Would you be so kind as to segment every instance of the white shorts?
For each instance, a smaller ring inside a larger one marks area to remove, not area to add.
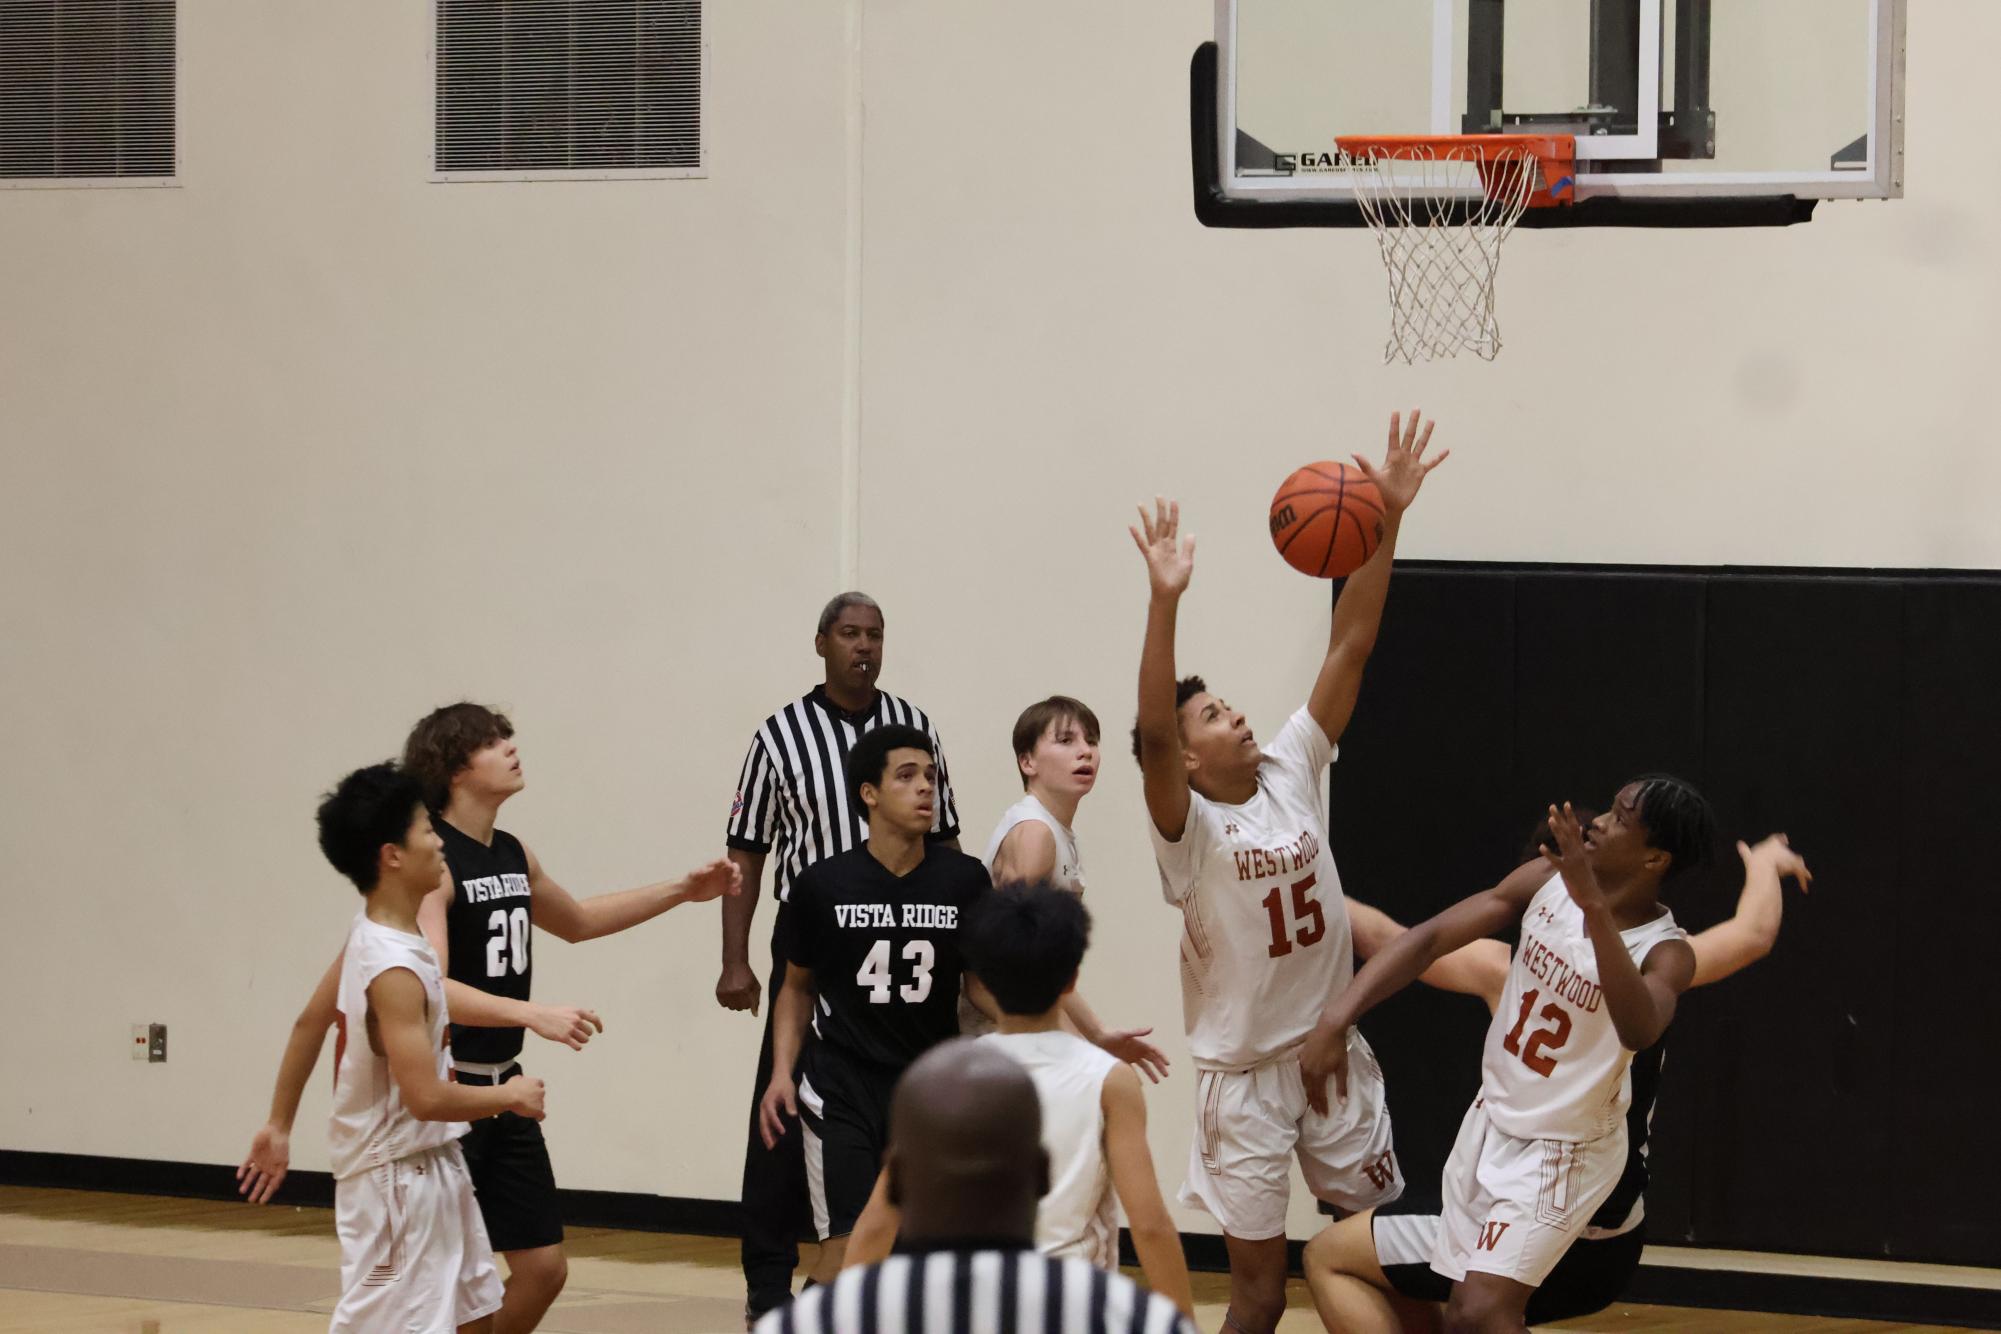
[[[1540,1286],[1615,1187],[1627,1161],[1627,1138],[1623,1119],[1611,1135],[1581,1143],[1516,1138],[1497,1130],[1478,1098],[1466,1114],[1443,1174],[1443,1206],[1430,1268],[1457,1283],[1470,1271],[1497,1275],[1534,1287]]]
[[[331,1320],[330,1334],[395,1330],[400,1334],[452,1334],[460,1325],[499,1310],[504,1291],[459,1146],[454,1141],[336,1182],[336,1227],[342,1253],[342,1293]]]
[[[1197,1078],[1198,1122],[1180,1202],[1209,1211],[1229,1235],[1247,1241],[1284,1236],[1290,1188],[1289,1158],[1296,1156],[1313,1195],[1351,1214],[1399,1197],[1405,1185],[1394,1152],[1381,1071],[1361,1033],[1350,1029],[1347,1097],[1336,1097],[1330,1080],[1328,1115],[1317,1114],[1308,1106],[1296,1051],[1243,1071],[1200,1071]]]

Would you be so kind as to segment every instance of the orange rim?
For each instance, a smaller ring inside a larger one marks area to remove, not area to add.
[[[1491,134],[1479,135],[1337,135],[1336,146],[1351,158],[1467,160],[1477,162],[1487,194],[1493,195],[1500,184],[1508,179],[1509,169],[1529,158],[1539,165],[1541,180],[1528,201],[1530,207],[1552,207],[1575,203],[1575,137],[1570,135]]]

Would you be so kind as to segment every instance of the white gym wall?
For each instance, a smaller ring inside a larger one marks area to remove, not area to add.
[[[261,1118],[286,1028],[358,904],[313,847],[313,802],[347,768],[389,755],[424,709],[466,695],[513,711],[531,784],[504,816],[573,891],[625,888],[714,856],[750,729],[816,678],[811,618],[852,571],[888,608],[887,684],[937,717],[975,852],[1014,791],[1007,728],[1023,703],[1058,689],[1093,702],[1108,725],[1106,774],[1079,819],[1098,928],[1085,986],[1107,1018],[1158,1025],[1178,1067],[1149,1103],[1162,1177],[1179,1182],[1192,1112],[1174,961],[1178,919],[1159,903],[1126,736],[1146,589],[1124,528],[1138,499],[1179,494],[1200,548],[1181,654],[1270,734],[1304,695],[1326,633],[1325,591],[1271,556],[1263,506],[1296,463],[1378,447],[1391,408],[1424,405],[1455,452],[1405,526],[1404,556],[1477,560],[2001,567],[1989,358],[2001,279],[1981,238],[2000,199],[1980,134],[2001,12],[1967,4],[1913,6],[1906,200],[1830,206],[1791,231],[1520,233],[1502,266],[1500,362],[1383,369],[1384,283],[1366,233],[1205,232],[1189,209],[1187,59],[1212,24],[1209,0],[735,2],[710,5],[707,180],[469,186],[429,183],[424,5],[182,0],[179,188],[0,191],[0,401],[6,407],[0,816],[12,927],[0,948],[1,1148],[216,1162],[237,1160]],[[531,1040],[560,1181],[572,1187],[734,1199],[760,1021],[716,1008],[717,915],[705,906],[583,948],[541,939],[537,995],[600,1007],[610,1030],[580,1056]],[[324,1062],[299,1117],[295,1164],[323,1168]],[[128,1024],[169,1023],[168,1064],[130,1062]]]

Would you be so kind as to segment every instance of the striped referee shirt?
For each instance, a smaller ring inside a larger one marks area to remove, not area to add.
[[[1026,1250],[933,1251],[895,1255],[882,1263],[845,1270],[832,1285],[810,1288],[789,1305],[770,1311],[757,1323],[754,1334],[1195,1334],[1194,1327],[1167,1298],[1149,1291],[1122,1275],[1101,1270],[1078,1258],[1059,1259]]]
[[[758,853],[778,852],[773,881],[775,899],[785,902],[798,875],[810,864],[859,845],[867,836],[866,812],[850,803],[846,777],[847,756],[861,734],[889,722],[915,727],[930,737],[937,764],[937,797],[932,838],[949,839],[959,835],[958,817],[939,735],[922,709],[880,690],[872,708],[854,715],[839,708],[821,686],[767,718],[753,737],[742,768],[727,830],[728,847]]]

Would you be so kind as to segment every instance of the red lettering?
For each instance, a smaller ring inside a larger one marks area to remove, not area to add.
[[[1476,1249],[1494,1251],[1510,1224],[1489,1220],[1484,1225],[1476,1238]]]

